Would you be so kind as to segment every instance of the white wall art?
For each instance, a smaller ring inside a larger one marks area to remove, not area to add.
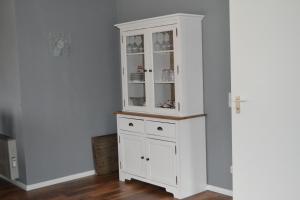
[[[49,32],[48,38],[50,54],[55,57],[62,56],[68,56],[70,55],[71,45],[71,37],[70,33],[56,32]]]

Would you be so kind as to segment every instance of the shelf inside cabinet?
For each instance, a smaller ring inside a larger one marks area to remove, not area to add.
[[[175,51],[173,50],[161,50],[157,51],[153,51],[153,53],[159,54],[160,53],[172,53]]]
[[[132,84],[145,84],[145,82],[143,81],[130,81],[127,83]]]
[[[155,81],[155,84],[173,84],[176,82],[172,81]]]
[[[136,55],[143,55],[145,53],[143,52],[137,52],[135,53],[127,53],[127,56]]]

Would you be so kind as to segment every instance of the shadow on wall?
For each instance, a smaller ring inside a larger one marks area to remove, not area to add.
[[[0,111],[0,134],[2,134],[12,137],[14,136],[14,122],[12,113],[8,111],[2,111],[4,110]]]

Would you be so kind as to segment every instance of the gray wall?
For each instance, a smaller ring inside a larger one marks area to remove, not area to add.
[[[93,169],[91,146],[91,136],[112,133],[116,131],[116,121],[111,112],[120,109],[121,102],[120,75],[118,62],[118,54],[116,50],[117,42],[117,35],[112,26],[115,22],[115,2],[110,0],[16,0],[17,33],[19,46],[18,50],[20,67],[20,74],[22,105],[22,129],[27,167],[27,185]],[[71,34],[71,55],[67,57],[54,57],[49,54],[48,43],[48,32],[63,32]]]
[[[17,59],[17,48],[16,31],[15,12],[14,1],[10,0],[1,0],[0,3],[0,133],[8,135],[17,139],[19,159],[20,171],[22,181],[26,181],[26,177],[25,164],[23,150],[23,143],[20,126],[21,111],[20,102],[19,71]]]
[[[207,144],[208,176],[208,184],[230,189],[232,188],[232,178],[230,173],[231,157],[231,114],[228,105],[228,99],[227,95],[230,90],[230,59],[229,16],[229,6],[228,0],[117,0],[117,10],[118,22],[122,22],[174,13],[178,12],[182,12],[206,15],[203,26],[203,48],[204,64],[205,112],[208,114],[207,119]]]

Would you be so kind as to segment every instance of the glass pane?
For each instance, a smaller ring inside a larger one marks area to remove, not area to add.
[[[152,33],[153,45],[153,62],[154,66],[153,67],[154,73],[155,107],[169,109],[175,109],[175,93],[174,70],[174,50],[173,35],[173,31],[166,31],[164,32]]]
[[[166,32],[162,32],[154,33],[153,36],[153,47],[154,51],[160,51],[169,50],[173,50],[173,31],[164,31]]]
[[[128,90],[128,104],[131,106],[145,106],[146,101],[145,86],[144,57],[144,36],[142,35],[135,35],[133,36],[128,36],[126,39],[127,64]]]

